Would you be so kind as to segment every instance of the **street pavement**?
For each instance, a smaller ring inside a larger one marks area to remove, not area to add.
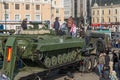
[[[77,72],[73,73],[74,76],[74,80],[100,80],[98,74],[97,76],[97,71],[88,73],[83,73]],[[68,76],[66,75],[58,75],[53,78],[46,79],[49,80],[64,80],[64,78],[68,78]],[[119,72],[118,68],[116,68],[117,75],[119,73],[120,74],[120,70]],[[118,76],[118,80],[120,80],[120,75]]]
[[[97,74],[93,72],[89,73],[82,73],[82,76],[81,73],[76,72],[75,74],[74,72],[74,80],[99,80],[99,78]],[[68,78],[67,76],[63,76],[63,77],[55,79],[56,80],[64,80],[65,77]]]

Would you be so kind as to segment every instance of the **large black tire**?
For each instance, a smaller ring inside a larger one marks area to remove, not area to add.
[[[41,77],[37,76],[36,76],[34,80],[43,80]]]
[[[96,42],[97,53],[98,52],[100,52],[105,50],[105,43],[102,39],[98,39]]]
[[[91,72],[92,70],[92,62],[90,58],[91,57],[84,57],[83,64],[83,71],[86,72]]]
[[[98,60],[97,56],[93,55],[91,56],[90,56],[92,63],[92,70],[95,69],[96,65],[97,67]]]

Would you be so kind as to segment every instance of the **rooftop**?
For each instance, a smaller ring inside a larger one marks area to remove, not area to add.
[[[111,5],[112,2],[114,6],[114,4],[120,4],[120,0],[92,0],[92,6],[93,6],[95,2],[99,5],[97,6],[104,6],[105,4],[110,5]]]

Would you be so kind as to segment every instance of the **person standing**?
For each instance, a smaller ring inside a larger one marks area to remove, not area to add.
[[[118,62],[118,57],[115,50],[113,52],[113,70],[115,70],[116,63]]]
[[[118,52],[118,58],[119,56],[118,61],[118,67],[120,70],[120,49]]]
[[[120,48],[120,39],[118,39],[118,48]]]
[[[110,75],[113,71],[113,56],[112,52],[109,52],[110,62],[109,61],[110,71]]]
[[[105,53],[105,65],[108,66],[109,66],[110,58],[109,53],[110,49],[108,48],[106,48]]]
[[[27,18],[26,18],[24,19],[23,20],[21,26],[23,30],[26,30],[27,28]]]
[[[108,56],[110,56],[110,65],[109,63],[110,67],[110,80],[118,80],[117,76],[119,76],[119,70],[116,65],[116,63],[118,60],[117,59],[117,55],[115,50],[113,50],[112,54]],[[112,62],[112,60],[113,60],[113,61]]]
[[[55,30],[56,35],[59,35],[59,30],[60,26],[59,19],[57,16],[55,19],[54,26],[53,26]]]
[[[73,19],[71,15],[67,21],[67,27],[71,28],[73,23]]]
[[[71,36],[71,32],[70,31],[73,24],[73,20],[72,16],[70,16],[67,21],[68,34],[70,36]]]
[[[102,75],[103,67],[105,63],[105,59],[104,52],[101,52],[99,56],[97,68],[98,68],[99,76],[101,79]]]
[[[110,65],[109,67],[110,58],[108,54],[109,54],[109,51],[108,50],[110,49],[106,48],[105,59],[105,63],[103,67],[102,75],[105,80],[110,80],[109,75],[110,77]]]
[[[116,47],[114,48],[118,48],[118,40],[117,38],[115,43]]]
[[[74,22],[73,21],[70,31],[72,37],[76,37],[76,26]]]

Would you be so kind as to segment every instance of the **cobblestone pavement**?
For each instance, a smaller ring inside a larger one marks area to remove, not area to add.
[[[81,73],[75,73],[74,75],[74,79],[77,80],[99,80],[99,78],[97,74],[93,72],[89,73],[85,73],[81,75]],[[64,76],[63,77],[55,79],[53,80],[64,80],[65,77],[67,78],[67,76]]]

